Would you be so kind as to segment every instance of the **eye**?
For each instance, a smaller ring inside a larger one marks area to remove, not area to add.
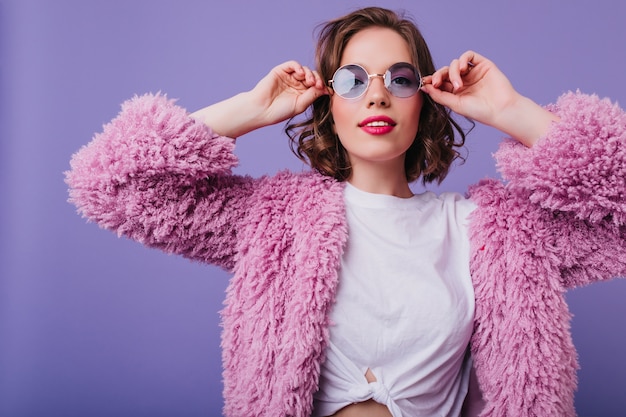
[[[354,65],[349,65],[339,69],[336,74],[334,82],[336,87],[341,87],[345,89],[349,89],[357,87],[362,85],[367,84],[367,75],[362,68]]]
[[[390,84],[394,86],[405,88],[413,88],[419,84],[419,77],[416,73],[416,71],[413,66],[407,63],[398,63],[393,66],[388,70],[390,74]]]
[[[362,85],[367,83],[367,74],[357,69],[351,72],[351,80],[355,86]]]
[[[410,86],[414,85],[414,81],[412,78],[414,77],[409,78],[402,76],[398,76],[394,78],[393,77],[392,82],[393,84],[401,86]]]

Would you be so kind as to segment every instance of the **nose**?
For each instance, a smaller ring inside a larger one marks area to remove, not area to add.
[[[371,74],[370,77],[367,93],[368,107],[375,106],[380,106],[385,107],[389,105],[389,92],[385,84],[384,78],[384,74]]]

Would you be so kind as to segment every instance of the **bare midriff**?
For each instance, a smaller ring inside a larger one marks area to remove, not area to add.
[[[384,405],[376,402],[370,399],[364,402],[351,404],[343,408],[333,415],[332,417],[392,417],[392,416],[388,408]]]
[[[371,399],[363,402],[351,404],[343,408],[330,417],[392,417],[388,407]],[[371,369],[367,369],[365,375],[367,382],[375,382],[377,380]]]

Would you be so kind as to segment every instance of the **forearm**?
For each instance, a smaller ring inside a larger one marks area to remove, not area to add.
[[[552,123],[560,121],[558,116],[550,112],[533,101],[524,96],[518,95],[512,103],[496,115],[492,125],[496,128],[528,147],[532,147],[541,138],[546,136]]]
[[[261,119],[261,115],[259,110],[259,106],[255,104],[250,92],[244,92],[225,100],[198,110],[190,114],[191,117],[210,127],[215,133],[232,138],[236,138],[266,125]]]

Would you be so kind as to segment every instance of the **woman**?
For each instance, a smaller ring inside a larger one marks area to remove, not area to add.
[[[565,288],[626,273],[624,161],[626,118],[619,108],[599,99],[571,93],[547,110],[518,94],[494,64],[475,52],[466,52],[448,66],[435,71],[425,44],[414,24],[383,8],[366,8],[328,23],[322,30],[317,52],[319,73],[292,61],[277,66],[252,90],[190,114],[162,96],[147,95],[127,102],[117,118],[72,159],[72,169],[67,175],[72,199],[82,213],[105,227],[149,245],[223,267],[233,272],[223,313],[223,345],[225,414],[231,416],[418,416],[474,414],[501,416],[574,415],[575,353],[568,331],[569,314],[562,295]],[[516,140],[505,143],[498,156],[507,184],[486,180],[472,189],[468,200],[456,194],[413,194],[408,184],[418,178],[426,182],[443,179],[464,138],[444,108],[499,129]],[[250,131],[295,117],[313,105],[310,119],[290,127],[297,155],[311,163],[314,171],[255,179],[232,175],[234,139]],[[484,403],[467,395],[472,364]]]

